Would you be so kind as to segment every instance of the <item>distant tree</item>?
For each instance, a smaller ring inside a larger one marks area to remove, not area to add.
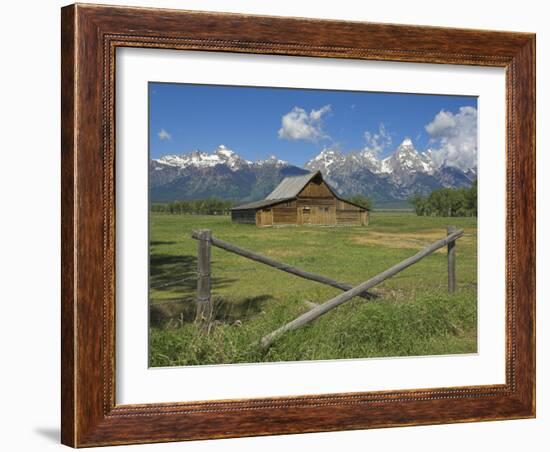
[[[477,184],[477,178],[473,183],[470,189],[467,190],[465,194],[465,202],[467,210],[471,212],[475,212],[476,217],[477,215],[477,201],[478,197]]]
[[[154,203],[152,204],[151,205],[151,211],[154,212],[158,212],[163,213],[167,212],[167,205],[163,203]]]
[[[446,217],[469,216],[477,216],[477,181],[475,181],[470,188],[463,188],[457,189],[445,188],[434,190],[427,196],[423,196],[419,194],[414,195],[409,201],[413,206],[417,215],[422,216],[439,216]]]
[[[413,206],[417,215],[420,216],[426,215],[427,201],[427,199],[421,195],[417,193],[412,197],[409,201]]]
[[[373,201],[369,198],[362,194],[356,194],[348,198],[348,201],[355,204],[359,205],[368,209],[372,209],[373,203]]]

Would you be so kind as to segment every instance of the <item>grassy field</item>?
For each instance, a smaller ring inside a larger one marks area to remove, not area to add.
[[[402,356],[467,353],[476,352],[477,243],[475,218],[419,217],[411,213],[373,212],[369,227],[310,227],[258,228],[252,225],[231,224],[229,217],[151,214],[150,360],[150,366],[161,366]],[[193,229],[208,228],[219,238],[301,268],[353,284],[362,282],[413,254],[424,246],[444,236],[447,223],[465,229],[465,236],[457,241],[457,292],[451,295],[447,293],[446,247],[371,290],[379,296],[374,301],[356,298],[333,310],[307,326],[284,335],[267,351],[260,350],[256,342],[263,336],[311,308],[307,302],[323,303],[341,291],[290,275],[216,248],[212,249],[212,273],[216,320],[208,336],[200,335],[193,323],[197,242],[189,237]]]

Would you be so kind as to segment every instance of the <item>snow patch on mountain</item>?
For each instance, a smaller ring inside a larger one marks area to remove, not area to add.
[[[464,171],[455,168],[451,172],[444,163],[438,163],[435,152],[431,149],[422,152],[418,152],[410,138],[405,138],[399,145],[392,154],[380,160],[375,150],[368,148],[343,154],[334,150],[326,149],[305,164],[306,168],[312,171],[320,170],[329,181],[343,192],[355,192],[360,189],[358,178],[363,178],[364,184],[374,187],[378,184],[385,185],[386,189],[391,186],[401,194],[397,196],[408,196],[409,192],[417,190],[428,192],[439,186],[464,186],[475,179],[476,172],[475,168]]]
[[[324,148],[318,155],[308,162],[306,163],[305,167],[311,171],[324,170],[325,175],[329,175],[333,168],[339,165],[345,160],[345,156],[337,150],[328,148]]]
[[[253,163],[240,157],[237,153],[226,146],[222,144],[215,149],[213,153],[209,153],[196,150],[186,154],[174,155],[168,155],[152,160],[158,163],[182,169],[190,167],[202,168],[213,167],[219,165],[224,165],[234,171],[252,164]]]
[[[289,166],[289,164],[287,161],[278,159],[275,155],[270,155],[267,159],[259,160],[258,160],[254,162],[250,162],[248,163],[257,166],[264,166],[268,165],[277,167],[277,168]]]

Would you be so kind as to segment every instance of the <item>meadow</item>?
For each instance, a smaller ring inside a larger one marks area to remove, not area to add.
[[[476,217],[454,218],[416,216],[407,212],[373,212],[367,227],[302,227],[258,228],[254,225],[232,224],[228,216],[173,215],[162,213],[150,213],[150,366],[163,366],[339,359],[469,353],[477,352],[477,221]],[[265,351],[257,344],[260,338],[310,309],[313,303],[323,303],[341,292],[336,289],[282,272],[217,248],[212,248],[212,292],[215,304],[215,319],[208,335],[202,334],[193,322],[195,311],[197,242],[191,238],[192,229],[209,228],[216,237],[303,269],[355,285],[364,281],[415,253],[425,246],[445,236],[448,223],[466,231],[457,242],[457,291],[451,295],[447,291],[446,247],[372,289],[377,298],[370,300],[357,297],[333,310],[303,328],[285,334]]]

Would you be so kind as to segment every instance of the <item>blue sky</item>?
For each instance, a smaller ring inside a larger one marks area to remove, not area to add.
[[[455,130],[466,107],[477,109],[477,97],[317,90],[179,84],[150,82],[149,87],[149,140],[151,159],[164,155],[186,153],[196,149],[210,152],[222,143],[248,160],[264,159],[272,155],[300,166],[326,148],[336,148],[343,152],[368,148],[376,150],[381,158],[389,155],[404,138],[411,138],[418,150],[436,146],[443,140],[461,135]]]

